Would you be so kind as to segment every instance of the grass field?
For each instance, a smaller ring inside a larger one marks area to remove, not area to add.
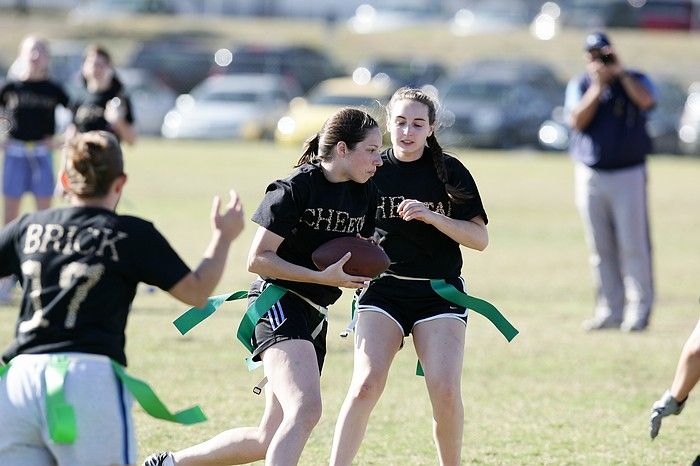
[[[475,175],[490,218],[490,246],[482,253],[464,250],[464,274],[474,295],[488,299],[502,309],[522,333],[510,344],[482,317],[474,314],[468,326],[463,384],[465,406],[464,465],[688,465],[700,451],[696,443],[700,406],[692,396],[682,416],[666,420],[659,439],[649,442],[647,426],[650,405],[670,383],[680,349],[698,316],[700,287],[700,188],[700,160],[657,156],[650,161],[650,189],[658,300],[649,332],[632,335],[611,332],[584,334],[579,323],[591,313],[592,289],[581,226],[573,204],[571,163],[564,155],[523,152],[459,152],[460,157]],[[235,329],[244,309],[241,303],[230,303],[186,337],[179,336],[170,322],[186,308],[163,292],[138,294],[129,323],[127,350],[131,374],[149,381],[173,411],[200,402],[210,421],[189,428],[155,420],[135,408],[142,457],[153,450],[182,448],[230,427],[257,424],[264,401],[250,392],[261,375],[247,372],[243,364],[244,350],[235,338]],[[127,149],[128,186],[119,211],[151,218],[192,266],[196,263],[209,238],[208,215],[211,197],[234,185],[243,198],[248,218],[260,199],[267,181],[287,173],[298,153],[266,144],[201,143],[142,140],[135,149]],[[386,390],[375,411],[356,465],[436,465],[431,435],[430,407],[423,379],[414,376],[415,352],[409,341],[397,357]],[[336,336],[344,326],[350,309],[348,292],[331,311],[327,359],[322,381],[324,413],[302,456],[302,465],[326,464],[335,420],[352,372],[352,344]],[[245,288],[253,276],[245,271],[245,258],[255,227],[251,222],[234,246],[220,292]],[[0,346],[5,347],[12,335],[16,309],[0,306]]]

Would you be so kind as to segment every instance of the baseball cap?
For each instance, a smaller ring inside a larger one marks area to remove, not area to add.
[[[585,50],[589,51],[595,49],[600,49],[607,46],[612,45],[606,34],[602,32],[595,32],[590,34],[586,37],[585,46]]]

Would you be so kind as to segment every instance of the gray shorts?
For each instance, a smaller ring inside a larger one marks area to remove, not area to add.
[[[134,464],[137,459],[137,443],[131,413],[132,397],[114,373],[110,360],[104,356],[81,353],[62,353],[71,357],[64,385],[65,401],[74,407],[77,429],[77,438],[73,444],[56,444],[50,438],[46,420],[45,389],[45,371],[51,356],[47,354],[31,355],[21,355],[14,358],[8,371],[0,380],[0,465],[27,466],[47,466],[52,465],[85,466]]]

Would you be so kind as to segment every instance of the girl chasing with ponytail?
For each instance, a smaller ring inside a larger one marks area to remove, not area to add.
[[[22,297],[14,339],[2,355],[0,370],[0,465],[62,465],[91,466],[100,464],[129,465],[137,461],[137,440],[131,410],[132,402],[140,398],[123,379],[123,370],[127,363],[125,329],[138,284],[142,282],[162,289],[181,302],[202,307],[222,276],[231,243],[244,228],[244,217],[241,203],[234,190],[226,206],[216,197],[210,213],[211,239],[198,266],[191,270],[151,221],[115,212],[127,180],[121,148],[115,136],[105,130],[76,134],[63,149],[65,164],[58,175],[71,205],[65,207],[50,208],[21,216],[0,230],[0,278],[12,274],[22,277]],[[143,383],[139,381],[139,392],[143,395]]]

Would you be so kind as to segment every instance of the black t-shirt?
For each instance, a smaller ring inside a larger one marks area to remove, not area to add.
[[[377,210],[377,228],[382,236],[380,243],[391,260],[389,273],[408,277],[441,279],[459,277],[461,272],[462,262],[459,244],[433,226],[417,220],[403,221],[398,214],[398,206],[405,199],[414,199],[425,203],[431,210],[455,219],[470,220],[478,216],[488,221],[476,184],[470,173],[458,159],[445,154],[445,164],[449,183],[472,195],[465,203],[456,203],[449,200],[444,184],[439,179],[431,156],[425,152],[419,160],[411,162],[403,162],[396,159],[391,148],[382,154],[383,165],[379,167],[373,179],[379,191],[380,200]]]
[[[122,216],[106,209],[90,207],[69,207],[45,210],[23,216],[0,231],[0,276],[15,274],[21,277],[23,292],[21,307],[14,340],[2,356],[6,362],[21,353],[48,353],[72,351],[105,355],[125,365],[125,326],[138,283],[143,282],[168,290],[191,271],[151,223],[133,216]]]
[[[125,109],[125,119],[128,123],[133,124],[134,120],[130,98],[125,93],[122,84],[115,78],[110,87],[103,91],[95,92],[87,92],[71,103],[71,109],[73,112],[73,122],[80,133],[96,130],[105,130],[114,133],[114,131],[104,117],[105,107],[110,100],[117,97],[121,100],[121,104]]]
[[[273,182],[267,188],[262,202],[253,215],[252,220],[268,230],[284,238],[277,251],[278,256],[287,261],[313,270],[317,270],[311,259],[312,252],[322,244],[337,237],[362,235],[368,237],[374,233],[377,198],[376,188],[371,181],[363,184],[352,181],[333,183],[327,180],[320,166],[315,164],[306,164],[299,167],[287,178]],[[341,290],[336,287],[268,278],[272,282],[298,293],[319,305],[326,306],[335,302],[341,295]]]
[[[24,141],[38,141],[53,135],[55,131],[55,110],[58,105],[68,106],[68,96],[60,85],[49,80],[39,81],[10,81],[0,88],[0,105],[8,116],[11,122],[9,137]]]

